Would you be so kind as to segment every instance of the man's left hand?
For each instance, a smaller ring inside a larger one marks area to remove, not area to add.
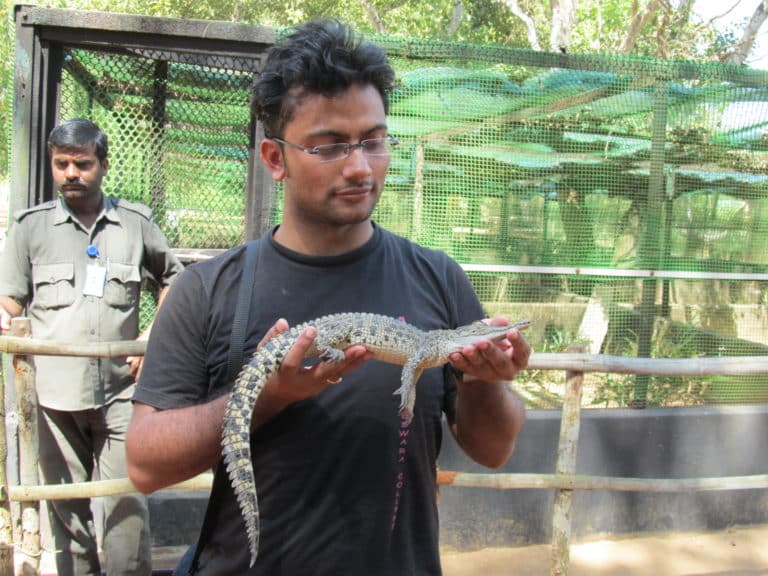
[[[143,364],[143,356],[130,356],[126,358],[126,361],[129,365],[129,373],[134,379],[134,381],[138,382]]]
[[[461,352],[454,353],[450,357],[452,364],[465,375],[465,379],[492,382],[513,380],[517,375],[519,371],[526,368],[532,349],[518,329],[511,328],[504,339],[494,342],[486,340],[464,347]],[[502,326],[510,324],[505,317],[495,317],[486,321],[489,325]]]

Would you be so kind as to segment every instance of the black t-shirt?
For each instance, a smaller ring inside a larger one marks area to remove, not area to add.
[[[442,412],[452,414],[456,388],[445,367],[425,370],[417,385],[417,400],[412,423],[406,428],[398,415],[400,367],[371,360],[316,397],[293,404],[250,437],[260,513],[259,555],[254,567],[248,571],[249,555],[245,526],[229,483],[219,478],[216,510],[209,511],[211,537],[204,542],[197,573],[216,575],[413,575],[440,574],[437,512],[435,498],[436,462],[440,447]],[[429,250],[377,227],[370,241],[350,253],[331,257],[311,257],[288,250],[274,242],[271,231],[261,239],[245,348],[247,356],[277,319],[284,316],[292,326],[329,313],[368,312],[398,317],[422,329],[453,328],[483,317],[482,309],[468,279],[458,265],[441,252]],[[212,259],[188,267],[176,281],[154,323],[135,400],[164,410],[204,402],[210,387],[214,395],[231,389],[226,377],[231,329],[245,250],[242,245]]]

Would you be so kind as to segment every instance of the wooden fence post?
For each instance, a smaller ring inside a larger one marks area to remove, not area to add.
[[[567,371],[566,376],[566,388],[562,411],[556,470],[556,474],[573,475],[576,470],[576,458],[580,425],[580,414],[583,380],[583,372]],[[569,570],[570,554],[571,514],[573,493],[573,489],[558,489],[556,493],[553,511],[552,557],[551,576],[567,576]],[[586,348],[582,345],[570,345],[567,352],[582,353]]]
[[[0,574],[13,574],[13,524],[7,479],[6,469],[8,452],[7,447],[7,439],[4,425],[0,437],[0,554]],[[5,422],[6,417],[5,396],[5,382],[2,361],[0,357],[0,422]]]
[[[37,423],[37,403],[34,367],[28,356],[16,354],[13,359],[18,409],[20,485],[39,485],[38,465],[39,461]],[[19,574],[28,574],[30,569],[38,572],[41,554],[40,539],[40,501],[21,503],[21,537],[18,551],[21,556],[21,562],[16,563],[20,568]],[[12,320],[11,332],[12,336],[29,338],[31,334],[31,324],[28,318],[19,317]]]

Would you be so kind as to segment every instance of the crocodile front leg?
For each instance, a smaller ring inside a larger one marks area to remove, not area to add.
[[[426,354],[423,348],[410,356],[403,366],[401,374],[401,386],[393,393],[401,398],[399,409],[400,416],[409,424],[413,418],[416,398],[416,385],[424,369],[422,365]]]

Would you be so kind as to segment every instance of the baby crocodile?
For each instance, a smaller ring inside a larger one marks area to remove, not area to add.
[[[403,366],[400,386],[394,393],[400,395],[400,414],[408,423],[412,417],[416,396],[415,385],[424,369],[439,366],[448,362],[449,355],[482,340],[500,340],[513,328],[520,330],[529,327],[530,321],[524,320],[505,326],[491,326],[479,321],[453,330],[424,331],[395,318],[367,313],[343,313],[325,316],[299,325],[271,339],[254,353],[237,378],[228,401],[223,421],[222,445],[224,461],[246,525],[251,556],[250,565],[254,564],[257,556],[259,535],[259,516],[255,483],[250,450],[250,431],[252,412],[257,399],[267,379],[278,370],[286,354],[306,327],[316,327],[317,334],[312,347],[306,356],[318,358],[327,362],[342,362],[345,356],[343,350],[360,343],[380,361]]]

